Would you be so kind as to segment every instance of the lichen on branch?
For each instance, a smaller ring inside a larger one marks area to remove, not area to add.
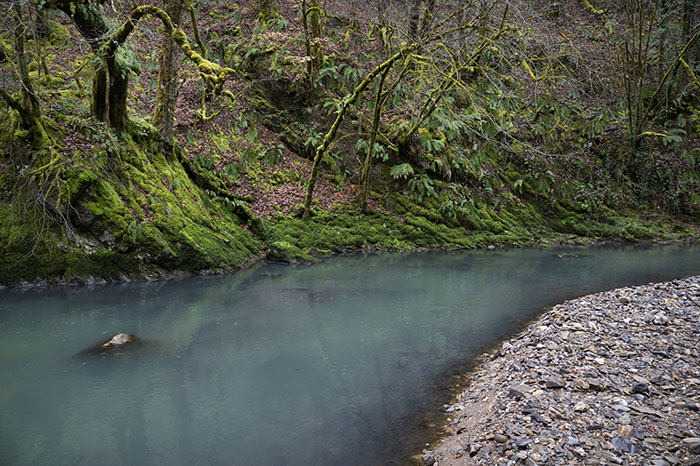
[[[201,77],[212,86],[217,94],[221,92],[228,75],[236,72],[232,68],[224,67],[203,57],[192,48],[183,30],[175,26],[170,17],[164,10],[152,5],[147,5],[134,8],[129,17],[112,35],[102,48],[102,54],[104,58],[113,56],[119,46],[123,44],[141,19],[148,16],[153,16],[161,20],[167,34],[179,45],[189,60],[195,64]]]

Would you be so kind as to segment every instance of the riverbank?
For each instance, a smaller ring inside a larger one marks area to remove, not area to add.
[[[445,438],[438,445],[413,458],[421,464],[458,465],[604,465],[608,464],[670,466],[700,465],[700,280],[699,276],[663,283],[617,289],[583,297],[560,304],[545,313],[522,332],[485,356],[470,377],[468,388],[444,409],[449,415]]]

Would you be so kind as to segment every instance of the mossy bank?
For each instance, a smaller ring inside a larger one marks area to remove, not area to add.
[[[325,2],[322,7],[288,0],[274,2],[200,2],[189,5],[189,20],[182,21],[182,1],[132,9],[132,4],[52,0],[37,2],[11,2],[11,13],[0,18],[0,68],[6,80],[0,83],[0,286],[30,283],[75,283],[164,278],[176,274],[232,272],[262,257],[282,262],[309,262],[320,256],[351,251],[517,247],[564,242],[685,240],[697,238],[700,215],[700,116],[700,32],[689,27],[692,1],[640,15],[621,5],[603,10],[585,3],[482,2],[479,10],[458,2]],[[634,46],[634,18],[655,18],[645,27],[663,53],[647,57],[635,52],[639,63],[622,60],[617,51]]]
[[[564,242],[584,244],[600,239],[629,241],[690,239],[697,235],[693,224],[670,218],[643,218],[638,212],[618,213],[608,209],[606,215],[595,218],[555,202],[545,210],[538,202],[529,203],[513,198],[491,205],[477,198],[448,212],[429,200],[420,204],[403,192],[386,192],[381,206],[363,213],[350,204],[339,204],[329,211],[318,209],[309,221],[279,214],[266,222],[205,187],[213,180],[203,181],[181,164],[182,156],[165,157],[153,138],[146,134],[135,136],[108,137],[108,143],[89,153],[78,150],[71,156],[51,162],[56,168],[38,182],[49,195],[40,200],[34,187],[18,174],[27,167],[10,167],[3,179],[0,224],[0,281],[1,285],[94,283],[140,279],[161,279],[184,274],[205,274],[231,272],[265,256],[272,261],[309,263],[321,256],[354,251],[381,250],[392,251],[436,248],[465,249],[492,247],[522,247],[535,244]]]
[[[102,147],[90,147],[91,153],[77,150],[72,156],[48,159],[55,169],[41,179],[22,185],[27,176],[4,176],[0,209],[0,283],[6,285],[29,283],[83,283],[164,278],[176,273],[217,273],[238,269],[258,258],[261,252],[261,243],[231,210],[211,199],[191,178],[177,159],[168,160],[147,135],[139,138],[124,135],[119,138],[109,136]],[[21,172],[28,167],[13,167],[5,160],[7,170]],[[38,195],[35,185],[37,181],[43,188]]]

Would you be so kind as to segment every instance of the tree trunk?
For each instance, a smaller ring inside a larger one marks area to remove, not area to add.
[[[309,17],[309,24],[311,35],[311,46],[312,54],[311,56],[314,67],[316,70],[320,69],[323,63],[323,50],[321,45],[322,31],[322,12],[319,0],[310,0],[310,5],[308,13]]]
[[[190,1],[188,9],[196,43],[200,51],[201,56],[205,57],[207,52],[206,48],[203,42],[199,31],[196,11],[194,2]]]
[[[99,120],[107,123],[118,132],[124,131],[127,123],[127,96],[130,70],[117,58],[116,54],[106,57],[101,57],[101,50],[105,41],[111,34],[110,28],[107,23],[101,7],[91,2],[85,2],[55,1],[47,4],[61,10],[71,18],[80,34],[86,39],[93,51],[101,61],[93,79],[91,105],[92,114]]]
[[[25,26],[26,22],[19,2],[14,2],[12,6],[12,15],[14,22],[13,30],[16,59],[16,68],[20,83],[20,93],[21,97],[19,101],[4,89],[0,88],[0,96],[9,106],[17,111],[20,117],[21,125],[29,134],[34,145],[38,146],[49,139],[41,121],[40,103],[34,91],[25,60],[25,37],[26,33]]]
[[[684,0],[683,5],[682,32],[681,37],[683,43],[687,43],[692,38],[694,31],[696,12],[699,7],[700,9],[700,1],[696,0]],[[686,55],[686,61],[692,69],[700,57],[700,45],[695,45]],[[689,84],[689,76],[687,71],[679,67],[678,89],[682,91]]]
[[[410,11],[409,34],[409,39],[413,41],[418,41],[418,28],[420,17],[420,9],[422,4],[422,0],[413,0],[413,2]]]
[[[22,99],[22,103],[25,108],[33,118],[40,118],[40,106],[32,85],[25,60],[25,54],[24,41],[26,33],[25,23],[19,2],[14,2],[12,6],[15,23],[14,28],[15,49],[17,60],[17,70],[19,75]]]
[[[47,9],[39,7],[36,3],[32,5],[33,9],[33,13],[34,23],[33,28],[39,38],[44,39],[48,39],[50,36],[51,30],[49,21],[47,15]]]
[[[428,34],[429,30],[433,23],[433,20],[436,7],[436,0],[426,0],[426,5],[421,24],[421,36],[424,37]]]
[[[479,9],[479,34],[484,41],[487,37],[489,26],[489,14],[490,10],[488,0],[480,0]],[[476,63],[479,67],[482,63],[482,55],[480,54],[476,56]]]
[[[658,14],[659,25],[657,26],[660,30],[658,37],[658,54],[660,58],[658,63],[657,76],[657,82],[660,82],[663,76],[668,63],[667,58],[667,33],[670,20],[670,6],[668,0],[659,0],[658,7]],[[673,98],[674,87],[670,85],[664,89],[663,101],[665,106],[671,98]]]
[[[259,16],[263,21],[269,19],[271,15],[272,9],[272,0],[258,0]]]
[[[363,165],[359,182],[358,202],[361,210],[366,210],[370,187],[370,178],[373,155],[377,137],[382,110],[385,99],[383,92],[384,84],[387,76],[392,66],[388,66],[381,74],[375,100],[375,104],[372,127],[366,157]]]
[[[117,132],[122,132],[126,129],[127,123],[127,99],[129,78],[128,73],[115,57],[108,57],[102,66],[98,69],[93,81],[91,108],[92,113],[97,119],[106,123]]]
[[[170,144],[173,136],[174,116],[176,106],[178,85],[177,78],[179,67],[179,60],[175,59],[179,52],[179,48],[172,38],[171,34],[165,34],[162,41],[158,82],[158,87],[153,122],[166,145]],[[183,0],[169,0],[165,6],[165,11],[169,15],[174,26],[178,28],[182,20]]]

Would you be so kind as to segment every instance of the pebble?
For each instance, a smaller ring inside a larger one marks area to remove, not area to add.
[[[610,440],[610,443],[620,450],[624,452],[637,453],[637,449],[635,445],[631,441],[626,438],[622,437],[615,437]]]
[[[532,442],[532,440],[530,439],[517,439],[516,442],[516,446],[521,449],[526,449]]]
[[[416,456],[424,465],[431,461],[441,466],[458,465],[569,465],[678,466],[700,465],[700,352],[697,345],[700,332],[700,276],[663,283],[625,288],[582,297],[553,307],[519,334],[485,355],[477,369],[471,374],[469,387],[442,411],[451,413],[445,431],[452,433],[434,448]]]
[[[692,453],[700,454],[700,438],[696,437],[689,437],[691,438],[687,438],[683,439],[683,442]]]
[[[647,385],[643,383],[637,383],[633,385],[632,390],[634,393],[638,393],[640,394],[645,393],[649,391],[649,389]]]
[[[553,389],[563,388],[564,386],[564,381],[560,378],[554,377],[552,378],[548,378],[545,383],[546,388]]]
[[[583,412],[587,410],[588,410],[588,405],[584,402],[580,401],[575,404],[573,409],[577,412]]]

